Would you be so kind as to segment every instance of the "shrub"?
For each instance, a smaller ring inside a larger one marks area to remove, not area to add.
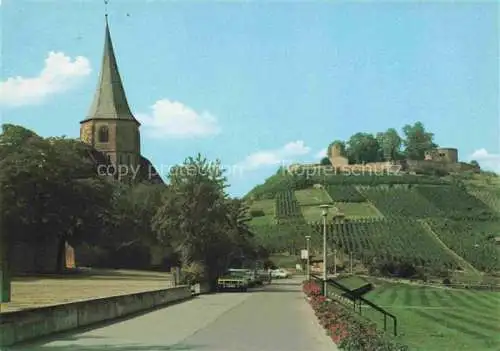
[[[194,262],[184,267],[182,267],[182,279],[181,279],[184,284],[191,285],[198,283],[200,283],[204,278],[204,268],[202,264],[195,262]]]
[[[265,216],[265,212],[263,210],[257,209],[252,209],[250,212],[251,217],[260,217]]]

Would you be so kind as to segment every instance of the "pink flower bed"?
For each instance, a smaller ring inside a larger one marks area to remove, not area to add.
[[[367,324],[360,321],[359,317],[355,315],[353,311],[349,310],[339,303],[330,300],[321,295],[321,288],[315,281],[305,281],[303,284],[303,290],[307,297],[320,323],[325,329],[332,340],[340,349],[348,351],[376,351],[380,350],[389,351],[403,351],[408,349],[406,346],[397,344],[390,340],[383,334],[378,332],[374,324]]]

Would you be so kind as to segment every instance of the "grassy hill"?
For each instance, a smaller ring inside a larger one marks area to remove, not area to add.
[[[342,255],[352,254],[358,264],[373,272],[384,270],[384,274],[398,274],[402,266],[411,266],[411,271],[419,270],[435,276],[447,271],[459,271],[479,276],[480,272],[494,273],[500,271],[500,251],[493,238],[500,236],[500,178],[491,174],[475,174],[467,173],[444,177],[402,174],[398,175],[365,175],[357,176],[336,174],[299,172],[289,173],[281,171],[269,178],[261,185],[254,188],[246,197],[252,210],[251,226],[263,242],[275,252],[288,251],[292,254],[305,247],[305,235],[312,235],[312,250],[320,252],[323,229],[320,204],[331,204],[327,227],[329,247],[337,249],[340,255],[339,266],[343,264]],[[340,214],[344,219],[333,219]]]
[[[498,323],[500,291],[482,291],[423,285],[422,281],[470,284],[490,284],[499,281],[500,263],[500,246],[495,243],[495,237],[500,237],[500,177],[495,175],[466,173],[443,177],[408,175],[356,176],[278,172],[250,192],[246,198],[252,210],[251,227],[263,244],[274,254],[280,265],[292,266],[300,260],[296,254],[305,247],[305,236],[310,234],[312,254],[320,259],[322,254],[323,219],[319,205],[328,204],[332,205],[327,220],[327,241],[329,250],[337,249],[337,272],[349,271],[352,265],[354,273],[364,273],[363,277],[355,274],[340,280],[343,284],[356,288],[369,281],[375,283],[375,289],[367,294],[366,298],[397,316],[400,332],[397,338],[413,350],[498,350]],[[362,315],[383,328],[383,320],[378,312],[364,306]],[[394,277],[412,279],[405,284],[395,281]],[[328,261],[332,266],[333,258],[330,252]]]

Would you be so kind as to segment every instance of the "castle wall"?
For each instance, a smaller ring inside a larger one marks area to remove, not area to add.
[[[291,165],[288,169],[292,172],[300,170],[308,170],[309,173],[313,174],[321,174],[321,169],[328,168],[332,168],[332,174],[350,173],[367,174],[379,174],[384,173],[395,174],[400,171],[414,172],[418,173],[423,170],[439,170],[445,172],[454,172],[471,171],[475,170],[475,167],[467,163],[457,162],[455,163],[431,160],[404,160],[406,161],[388,162],[377,162],[362,164],[334,164],[331,166],[326,166],[315,164],[297,164]]]
[[[330,156],[329,159],[330,161],[333,166],[343,166],[348,165],[348,159],[344,157],[340,156]]]
[[[413,172],[423,169],[436,169],[448,172],[453,172],[470,171],[475,170],[475,167],[469,164],[460,162],[454,163],[445,163],[441,161],[427,160],[407,160],[406,164],[408,168],[408,171]]]
[[[439,148],[431,150],[425,152],[425,160],[428,161],[434,161],[448,163],[458,163],[458,150],[454,148]]]

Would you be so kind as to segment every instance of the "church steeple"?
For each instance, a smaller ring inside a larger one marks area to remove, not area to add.
[[[131,112],[128,103],[119,72],[112,41],[109,28],[108,20],[106,14],[105,27],[105,41],[99,80],[92,104],[88,113],[86,120],[91,119],[110,119],[131,120],[140,125]]]
[[[140,135],[139,130],[140,124],[135,118],[130,110],[118,69],[107,18],[106,15],[105,32],[105,41],[100,74],[94,98],[86,119],[81,122],[80,131],[80,139],[105,155],[109,162],[116,165],[127,165],[133,167],[138,165],[141,159],[140,150]]]

